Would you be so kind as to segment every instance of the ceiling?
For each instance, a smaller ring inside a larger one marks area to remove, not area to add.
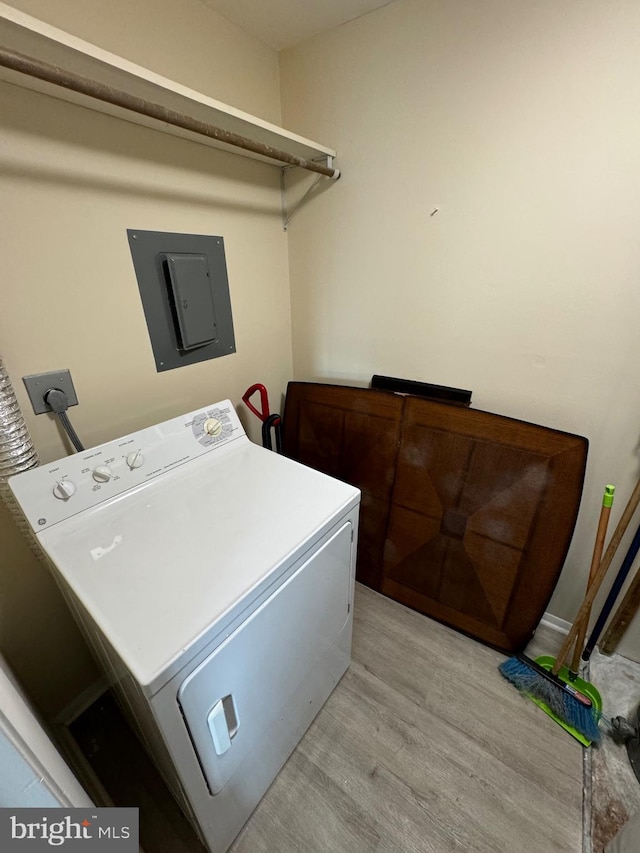
[[[394,0],[202,0],[205,4],[247,32],[278,51],[290,47],[319,33],[333,28],[359,17],[388,4]]]

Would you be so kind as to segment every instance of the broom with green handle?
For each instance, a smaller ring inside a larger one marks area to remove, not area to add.
[[[559,678],[558,673],[569,655],[577,638],[582,623],[589,613],[628,526],[640,502],[640,479],[636,485],[599,566],[589,586],[587,594],[551,671],[547,670],[525,655],[518,655],[507,660],[498,669],[518,689],[545,704],[559,720],[564,722],[566,728],[573,728],[589,742],[599,741],[598,719],[599,713],[590,698]]]
[[[583,745],[589,747],[593,741],[598,739],[599,732],[596,725],[601,717],[602,699],[598,690],[593,684],[579,677],[579,667],[589,621],[589,613],[581,620],[570,667],[563,667],[564,660],[560,657],[558,661],[551,657],[543,656],[536,659],[535,664],[540,665],[547,671],[553,669],[561,683],[573,687],[576,691],[574,698],[580,697],[585,708],[580,707],[580,715],[586,717],[586,729],[578,723],[578,728],[568,723],[567,719],[573,721],[577,715],[571,709],[568,717],[564,714],[559,716],[543,701],[533,695],[529,697],[563,728]],[[587,593],[601,561],[615,487],[607,485],[605,489],[594,547],[587,586]],[[551,691],[556,701],[558,690],[554,687]],[[590,711],[587,699],[592,702]],[[547,695],[550,689],[547,685],[546,691]]]
[[[592,583],[601,561],[604,549],[605,538],[614,497],[615,486],[607,485],[604,492],[601,510],[587,586],[587,593]],[[569,678],[574,683],[578,675],[582,651],[585,645],[591,609],[591,606],[580,624],[573,655],[568,674]]]
[[[639,479],[620,519],[597,571],[590,585],[585,598],[563,645],[554,669],[557,673],[567,657],[577,636],[581,621],[590,613],[591,608],[614,558],[621,541],[640,502],[640,481]]]

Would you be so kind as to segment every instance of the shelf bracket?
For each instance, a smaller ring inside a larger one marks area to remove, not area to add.
[[[320,181],[325,176],[322,174],[317,174],[314,180],[301,197],[293,206],[290,210],[287,207],[285,175],[288,170],[294,168],[294,166],[283,166],[280,170],[281,209],[283,229],[286,232],[290,221],[306,200],[312,193]],[[333,169],[333,157],[329,155],[321,159],[326,162],[327,169]],[[339,170],[335,170],[337,173],[335,180],[340,175]]]

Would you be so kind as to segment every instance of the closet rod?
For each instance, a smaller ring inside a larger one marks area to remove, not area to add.
[[[335,179],[340,176],[340,170],[283,151],[188,116],[77,74],[0,46],[0,65],[16,71],[114,105],[207,137],[272,159]]]

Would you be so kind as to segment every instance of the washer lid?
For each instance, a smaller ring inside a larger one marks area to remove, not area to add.
[[[211,454],[186,464],[161,479],[44,530],[38,538],[65,581],[79,599],[133,675],[149,694],[157,689],[272,583],[274,579],[329,529],[337,517],[358,504],[359,490],[246,441],[223,455]]]

